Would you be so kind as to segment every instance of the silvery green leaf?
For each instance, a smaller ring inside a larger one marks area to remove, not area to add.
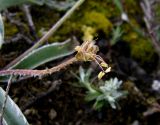
[[[50,7],[51,8],[53,8],[59,10],[65,10],[74,5],[76,1],[72,0],[71,1],[69,0],[64,1],[48,0],[0,0],[0,10],[3,10],[9,7],[20,5],[28,3],[40,5],[46,5]]]
[[[40,5],[43,5],[46,0],[0,0],[0,11],[8,8],[12,6],[22,5],[23,4],[28,3],[32,3]]]
[[[105,85],[100,87],[100,88],[102,91],[106,91],[117,90],[120,86],[122,83],[122,81],[118,81],[118,79],[116,78],[112,79],[112,78],[109,80],[105,81]]]
[[[34,3],[38,5],[43,5],[44,4],[46,0],[28,0],[29,2]]]
[[[0,15],[0,48],[1,48],[4,41],[4,26],[1,14]]]
[[[80,78],[81,82],[84,83],[85,81],[85,73],[84,69],[80,66],[79,68]]]
[[[25,117],[19,108],[9,96],[8,95],[7,101],[5,106],[4,115],[4,120],[6,123],[6,125],[29,125],[29,124],[26,119]],[[0,108],[2,108],[3,103],[5,99],[5,92],[0,86]]]
[[[105,102],[103,101],[96,101],[93,106],[94,109],[98,110],[102,108],[105,104]]]
[[[120,81],[116,78],[113,79],[112,77],[111,79],[104,82],[106,83],[102,86],[100,86],[100,89],[102,93],[99,97],[97,97],[98,102],[99,101],[107,101],[110,105],[111,107],[115,109],[116,107],[115,102],[116,104],[117,99],[118,99],[124,95],[126,93],[122,91],[117,90],[119,89],[121,84],[122,84],[122,81]]]
[[[79,68],[80,80],[83,84],[88,83],[89,83],[89,80],[92,70],[90,67],[86,72],[83,67],[80,66]]]
[[[0,0],[0,10],[3,10],[11,6],[19,5],[24,3],[28,1],[29,0]]]
[[[35,50],[34,50],[22,59],[16,64],[12,67],[10,68],[13,69],[33,69],[37,67],[50,61],[52,61],[69,55],[75,52],[74,47],[78,44],[76,43],[70,39],[69,39],[65,41],[60,43],[60,42],[50,44],[46,45],[43,46]]]
[[[39,48],[34,50],[22,59],[17,63],[11,67],[9,68],[12,69],[33,69],[41,65],[54,60],[70,55],[74,53],[75,51],[74,49],[75,47],[78,43],[70,39],[69,39],[64,42],[59,43],[59,42],[46,45],[43,46]],[[8,81],[8,77],[4,76],[0,76],[0,80],[1,82],[5,82]],[[14,79],[13,80],[14,82]]]
[[[45,3],[45,4],[51,8],[56,9],[60,11],[63,11],[74,5],[76,1],[74,0],[75,1],[71,0],[73,1],[68,0],[64,1],[52,0],[46,0]]]
[[[90,101],[94,100],[101,95],[99,94],[101,93],[96,92],[92,93],[91,92],[87,93],[87,94],[85,98],[86,101]]]
[[[120,27],[119,25],[118,27],[115,28],[117,29],[113,29],[112,36],[111,45],[115,45],[116,43],[117,42],[118,42],[123,33],[123,32]]]

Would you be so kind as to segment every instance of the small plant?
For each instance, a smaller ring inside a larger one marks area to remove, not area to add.
[[[94,42],[85,41],[81,46],[76,46],[75,51],[76,49],[77,53],[75,56],[68,60],[62,63],[57,66],[53,67],[49,69],[40,70],[24,69],[20,69],[2,70],[0,71],[0,75],[10,75],[12,80],[12,76],[17,76],[15,75],[24,76],[36,76],[41,77],[45,75],[51,74],[55,72],[57,72],[62,69],[71,64],[78,61],[94,61],[99,65],[102,70],[98,76],[100,78],[104,76],[105,74],[105,73],[109,72],[111,68],[107,66],[109,65],[104,62],[104,61],[98,54],[97,56],[98,46],[95,45]],[[95,91],[89,84],[85,84],[89,86],[88,87],[86,86],[89,90],[91,92],[96,93],[99,91]],[[7,99],[8,91],[7,93],[6,91],[6,101]],[[8,84],[8,86],[9,88],[11,84]],[[4,117],[2,116],[4,115],[1,115],[1,119]],[[2,113],[3,114],[3,112],[5,110],[2,110]],[[5,108],[5,103],[4,102],[4,106]],[[84,78],[82,77],[81,77],[82,79]],[[86,81],[81,81],[84,82]],[[9,92],[9,89],[8,90]]]
[[[101,71],[98,75],[98,79],[100,79],[107,73],[111,71],[111,67],[107,66],[109,65],[96,53],[100,50],[99,49],[97,45],[95,45],[95,41],[86,41],[81,44],[83,45],[77,46],[75,47],[76,55],[70,59],[56,66],[49,69],[39,70],[32,69],[34,68],[41,64],[43,64],[48,61],[53,60],[53,55],[44,56],[44,57],[41,61],[37,62],[34,63],[36,64],[31,66],[33,67],[28,67],[28,69],[24,68],[23,68],[25,63],[27,63],[26,59],[30,59],[38,53],[42,52],[42,54],[51,52],[51,51],[54,47],[54,51],[56,51],[55,46],[55,45],[50,46],[52,45],[43,46],[43,48],[38,48],[40,49],[34,50],[37,48],[45,42],[60,26],[73,12],[79,5],[85,1],[86,0],[79,0],[51,29],[31,48],[14,61],[10,67],[0,71],[0,76],[10,76],[10,78],[8,82],[8,84],[5,95],[3,94],[4,99],[0,105],[1,106],[0,123],[1,125],[3,122],[3,116],[7,123],[12,124],[10,118],[15,119],[13,114],[10,112],[6,119],[6,115],[10,106],[7,105],[12,103],[11,102],[11,101],[7,103],[7,100],[9,89],[11,85],[12,77],[17,76],[27,76],[36,77],[34,76],[42,77],[46,75],[49,75],[62,69],[69,65],[78,61],[93,61],[98,64],[101,69]],[[95,101],[94,105],[92,106],[96,109],[100,109],[106,103],[110,104],[112,108],[116,109],[116,102],[119,98],[123,96],[125,92],[121,91],[118,91],[118,89],[122,83],[122,81],[118,81],[117,77],[108,81],[101,81],[101,85],[97,87],[92,85],[90,81],[90,77],[91,71],[87,71],[87,73],[84,72],[83,68],[80,68],[80,78],[79,78],[81,85],[87,89],[87,93],[86,98],[87,101]],[[21,115],[16,116],[17,119],[16,123],[14,124],[21,124],[22,121],[24,125],[25,124],[29,124],[28,123],[22,113],[20,111]],[[19,63],[23,64],[21,68],[16,68],[16,66],[21,64]],[[22,117],[23,115],[23,119],[20,121],[17,117]],[[0,40],[3,38],[3,34],[2,30],[0,36],[2,36]],[[15,106],[16,112],[20,110]],[[60,57],[60,51],[58,51],[57,53]],[[61,51],[63,53],[68,54],[65,52],[63,47],[63,52]],[[75,52],[70,50],[66,52]],[[29,63],[33,64],[30,60]],[[20,60],[24,62],[19,62]],[[11,5],[7,5],[7,7],[9,6]],[[2,10],[3,8],[0,7]],[[9,97],[8,100],[10,99]]]
[[[29,125],[29,124],[24,116],[20,110],[14,102],[9,98],[8,93],[12,82],[12,78],[16,75],[25,76],[23,75],[34,76],[40,76],[40,77],[44,75],[50,74],[54,72],[56,72],[70,64],[78,60],[74,57],[71,59],[57,66],[50,69],[44,70],[27,70],[26,68],[22,68],[24,67],[24,65],[20,68],[16,70],[11,70],[14,66],[19,64],[22,61],[27,62],[22,59],[30,58],[28,57],[34,56],[34,53],[38,53],[41,51],[44,58],[42,59],[40,55],[41,61],[43,64],[42,60],[48,62],[48,61],[53,59],[54,57],[51,56],[51,58],[49,57],[44,56],[47,51],[51,52],[58,55],[56,58],[58,58],[59,54],[62,53],[62,55],[66,54],[66,52],[62,51],[64,52],[57,51],[56,53],[50,50],[52,49],[56,46],[53,45],[52,47],[48,45],[48,46],[43,47],[43,49],[35,50],[36,49],[39,47],[51,36],[75,10],[85,1],[83,0],[78,0],[71,9],[67,11],[67,13],[47,32],[37,43],[24,53],[20,56],[14,60],[8,65],[7,65],[3,71],[7,73],[1,74],[0,73],[1,77],[3,74],[4,76],[6,75],[10,76],[5,94],[4,93],[3,89],[0,88],[0,111],[1,109],[0,116],[0,125],[6,125],[4,124],[11,125]],[[3,3],[1,7],[0,5],[0,10],[2,10],[9,6],[17,4],[17,3],[15,0],[11,2],[12,1],[6,0],[8,1],[2,0],[0,3]],[[0,48],[1,48],[3,41],[4,35],[4,31],[3,22],[0,14]],[[23,1],[19,1],[19,4],[21,4],[26,0],[21,0]],[[65,49],[61,47],[57,47],[57,49],[63,49],[63,50]],[[35,67],[39,65],[41,63],[36,63]],[[67,53],[69,52],[68,50]]]
[[[119,89],[122,83],[122,81],[119,81],[116,77],[105,81],[100,81],[97,85],[99,86],[97,87],[90,82],[91,69],[90,69],[85,72],[83,68],[81,67],[80,66],[79,71],[80,77],[76,76],[79,80],[80,85],[86,89],[87,90],[85,100],[88,101],[94,101],[93,108],[97,110],[101,109],[104,106],[108,103],[113,109],[116,109],[117,101],[118,100],[122,97],[126,95],[126,91],[120,91]]]
[[[123,32],[120,26],[116,27],[114,30],[113,28],[112,36],[111,45],[115,45],[119,40],[123,34]]]

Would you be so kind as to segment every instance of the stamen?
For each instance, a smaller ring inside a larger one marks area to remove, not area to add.
[[[101,65],[99,63],[95,58],[94,60],[99,66],[103,72],[105,72]]]

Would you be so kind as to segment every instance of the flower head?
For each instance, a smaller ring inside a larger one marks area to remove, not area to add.
[[[88,41],[84,42],[81,46],[76,46],[75,51],[76,49],[77,53],[76,56],[75,56],[77,60],[82,61],[94,61],[99,65],[102,70],[98,75],[99,80],[100,79],[107,73],[111,71],[111,67],[109,67],[107,63],[98,55],[97,56],[97,51],[98,53],[99,49],[97,45],[95,45],[95,41]]]

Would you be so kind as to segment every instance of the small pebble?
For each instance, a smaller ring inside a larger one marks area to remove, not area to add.
[[[53,109],[51,109],[49,113],[49,118],[52,120],[56,118],[57,114],[57,112]]]

